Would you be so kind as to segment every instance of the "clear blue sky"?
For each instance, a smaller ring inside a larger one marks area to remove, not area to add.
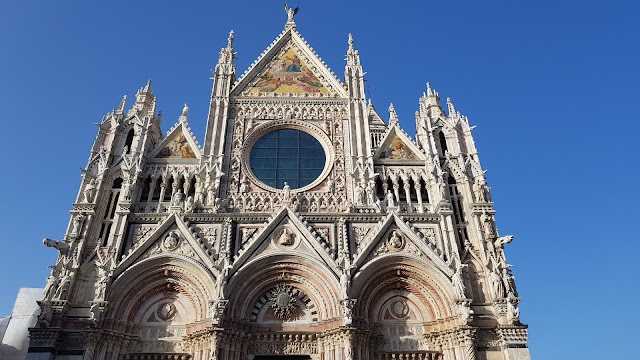
[[[638,293],[638,167],[640,56],[640,4],[636,1],[426,1],[398,2],[308,1],[290,2],[301,7],[296,19],[299,31],[338,76],[342,78],[348,33],[352,32],[365,69],[369,96],[386,119],[389,102],[393,102],[407,133],[414,134],[414,114],[427,80],[477,126],[474,135],[494,196],[500,234],[515,234],[515,241],[506,248],[520,290],[522,321],[530,325],[530,351],[535,359],[623,359],[632,357],[640,314],[636,300]],[[0,169],[2,248],[0,255],[0,314],[9,315],[19,287],[43,287],[56,253],[41,244],[43,237],[62,238],[80,179],[79,168],[85,166],[101,117],[117,105],[124,93],[131,97],[150,78],[164,116],[163,131],[167,131],[177,120],[185,101],[190,105],[190,125],[202,143],[211,88],[210,73],[231,29],[235,30],[238,73],[242,73],[282,30],[286,19],[280,1],[4,1],[0,8],[0,117],[5,143]]]

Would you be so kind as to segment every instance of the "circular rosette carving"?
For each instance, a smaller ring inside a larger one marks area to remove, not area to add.
[[[395,317],[401,319],[406,317],[409,313],[409,306],[406,301],[402,300],[395,300],[390,306],[391,314]]]
[[[273,289],[270,297],[271,307],[275,315],[279,318],[285,320],[290,320],[293,312],[296,307],[295,303],[299,300],[298,297],[298,291],[294,289],[289,285],[280,285]]]

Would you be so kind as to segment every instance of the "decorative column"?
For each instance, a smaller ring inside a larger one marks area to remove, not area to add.
[[[405,193],[407,205],[407,211],[411,211],[412,207],[411,200],[410,192],[410,188],[409,179],[407,178],[403,178],[403,185]]]
[[[416,179],[414,179],[414,188],[416,192],[417,196],[418,206],[418,211],[423,214],[424,210],[423,201],[421,191],[421,186],[420,179],[419,177]]]
[[[151,202],[153,200],[153,196],[155,189],[157,181],[157,179],[154,175],[153,177],[152,175],[147,199],[147,202]]]
[[[162,210],[162,204],[164,201],[167,179],[166,176],[163,180],[163,181],[160,186],[161,186],[160,191],[159,201],[157,211],[159,214]]]

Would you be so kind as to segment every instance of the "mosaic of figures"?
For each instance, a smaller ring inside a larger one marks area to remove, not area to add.
[[[187,159],[192,158],[196,158],[195,151],[191,147],[183,133],[178,133],[173,139],[169,141],[165,147],[157,154],[155,158]]]
[[[385,150],[381,154],[380,158],[384,159],[401,160],[417,160],[418,158],[409,147],[396,134]]]
[[[269,64],[267,70],[249,91],[250,94],[261,93],[292,94],[316,93],[325,94],[329,94],[328,90],[313,73],[309,67],[303,61],[293,48],[289,49]]]

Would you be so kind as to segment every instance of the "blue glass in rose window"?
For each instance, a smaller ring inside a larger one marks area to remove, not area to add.
[[[257,141],[250,152],[250,166],[255,176],[266,185],[279,189],[283,188],[286,181],[292,189],[304,187],[316,180],[321,174],[326,162],[326,157],[323,147],[315,137],[303,131],[291,129],[280,129],[266,134]]]

